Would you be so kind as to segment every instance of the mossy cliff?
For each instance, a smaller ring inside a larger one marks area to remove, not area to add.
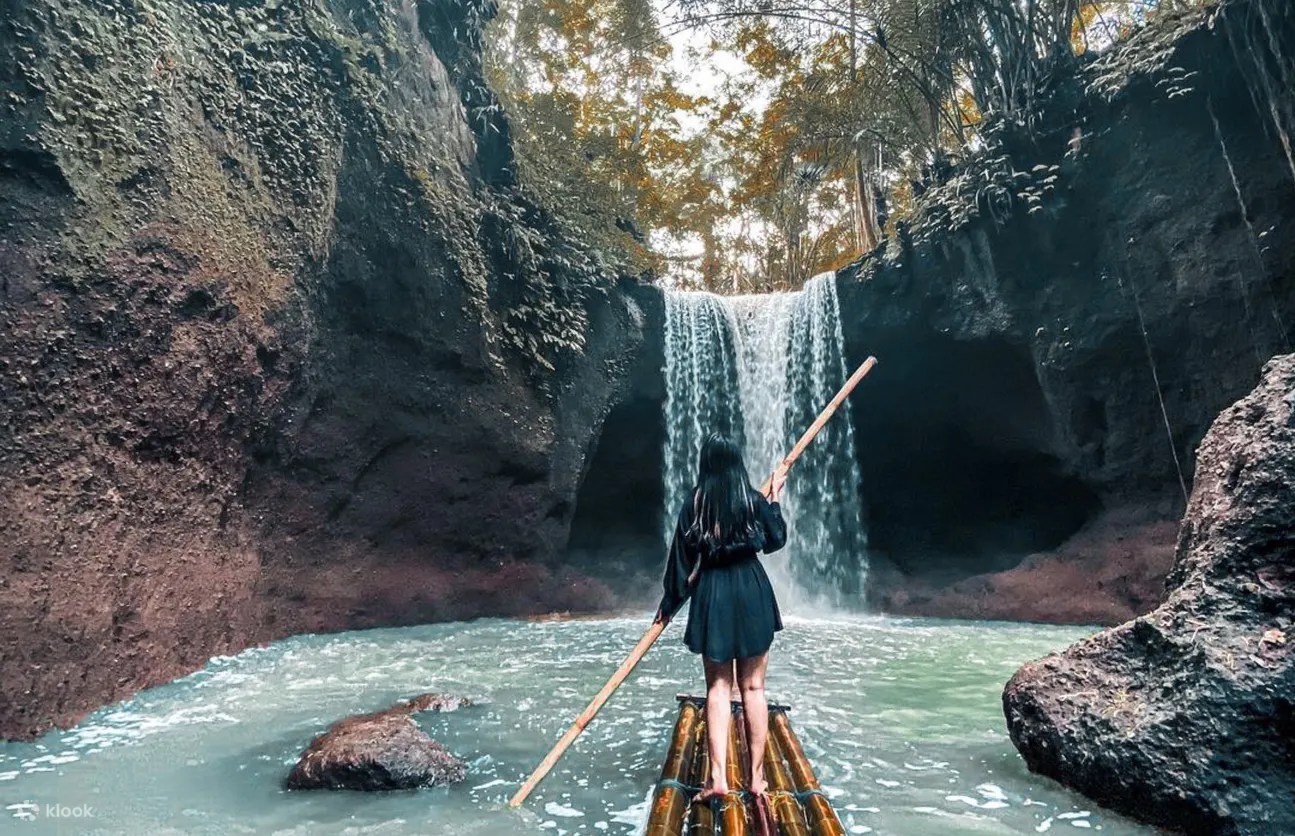
[[[610,404],[625,385],[642,328],[639,312],[597,260],[561,233],[512,176],[507,124],[480,76],[479,35],[490,5],[456,0],[339,0],[6,2],[0,27],[0,516],[0,736],[25,736],[253,643],[295,632],[600,605],[606,590],[557,566],[585,458]]]
[[[1266,360],[1292,349],[1295,338],[1295,169],[1287,142],[1295,127],[1295,8],[1273,0],[1229,0],[1168,15],[1098,58],[1086,57],[1073,74],[1054,79],[1033,126],[996,124],[982,152],[927,182],[918,213],[879,251],[838,275],[845,339],[855,363],[871,352],[882,362],[855,396],[855,417],[873,564],[871,592],[881,608],[908,614],[1116,623],[1153,608],[1162,598],[1179,520],[1193,480],[1197,447],[1217,414],[1254,387]]]

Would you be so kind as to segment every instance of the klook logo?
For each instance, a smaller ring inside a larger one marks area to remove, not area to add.
[[[5,809],[15,818],[26,820],[34,820],[38,818],[63,819],[89,819],[96,817],[96,811],[93,806],[86,804],[71,805],[54,803],[39,804],[35,802],[26,801],[7,805]]]

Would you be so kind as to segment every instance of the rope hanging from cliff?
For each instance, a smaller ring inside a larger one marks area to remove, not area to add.
[[[661,635],[667,625],[666,621],[653,623],[617,670],[527,779],[508,804],[512,807],[518,807],[546,776],[567,749],[584,730]],[[761,494],[766,494],[775,477],[786,473],[823,428],[862,379],[870,372],[877,362],[876,357],[869,357],[850,377],[760,488]]]
[[[1272,285],[1272,280],[1265,265],[1259,242],[1259,237],[1250,218],[1250,211],[1243,194],[1220,124],[1214,111],[1212,97],[1206,96],[1206,110],[1212,122],[1214,131],[1229,177],[1247,234],[1261,282],[1268,289],[1273,301],[1272,314],[1279,330],[1284,348],[1289,352],[1291,345],[1288,329],[1281,314],[1276,292]],[[1249,305],[1243,279],[1238,273],[1237,280],[1240,294],[1246,306],[1247,324],[1251,325],[1251,333],[1258,359],[1261,366],[1264,360],[1250,321]]]
[[[1115,277],[1122,293],[1131,296],[1136,314],[1144,347],[1150,368],[1156,394],[1172,457],[1185,505],[1189,502],[1189,495],[1182,466],[1175,441],[1163,394],[1163,390],[1151,346],[1144,316],[1137,290],[1131,283],[1127,294],[1120,272],[1116,271]]]

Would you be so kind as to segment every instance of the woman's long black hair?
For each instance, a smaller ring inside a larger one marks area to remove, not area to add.
[[[697,491],[694,497],[694,518],[688,534],[696,542],[712,546],[725,545],[749,539],[755,533],[757,518],[753,500],[755,492],[750,485],[741,451],[733,441],[721,434],[712,434],[704,442],[699,459]]]

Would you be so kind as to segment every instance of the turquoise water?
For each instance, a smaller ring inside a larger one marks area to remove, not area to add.
[[[548,834],[629,834],[641,830],[651,786],[657,777],[680,691],[701,691],[699,664],[680,645],[681,625],[674,626],[521,811],[507,809],[506,800],[641,635],[647,618],[547,623],[495,620],[295,638],[213,661],[202,671],[97,712],[70,731],[49,734],[33,744],[0,744],[0,830],[7,833]],[[1090,631],[1047,626],[854,617],[790,621],[776,643],[769,679],[770,698],[791,704],[793,723],[850,833],[907,834],[1150,833],[1027,771],[1005,735],[1000,705],[1001,686],[1021,662],[1060,648]],[[455,787],[384,794],[282,791],[279,784],[309,740],[334,720],[425,691],[463,694],[479,704],[458,712],[420,717],[424,727],[470,763],[469,780]]]

